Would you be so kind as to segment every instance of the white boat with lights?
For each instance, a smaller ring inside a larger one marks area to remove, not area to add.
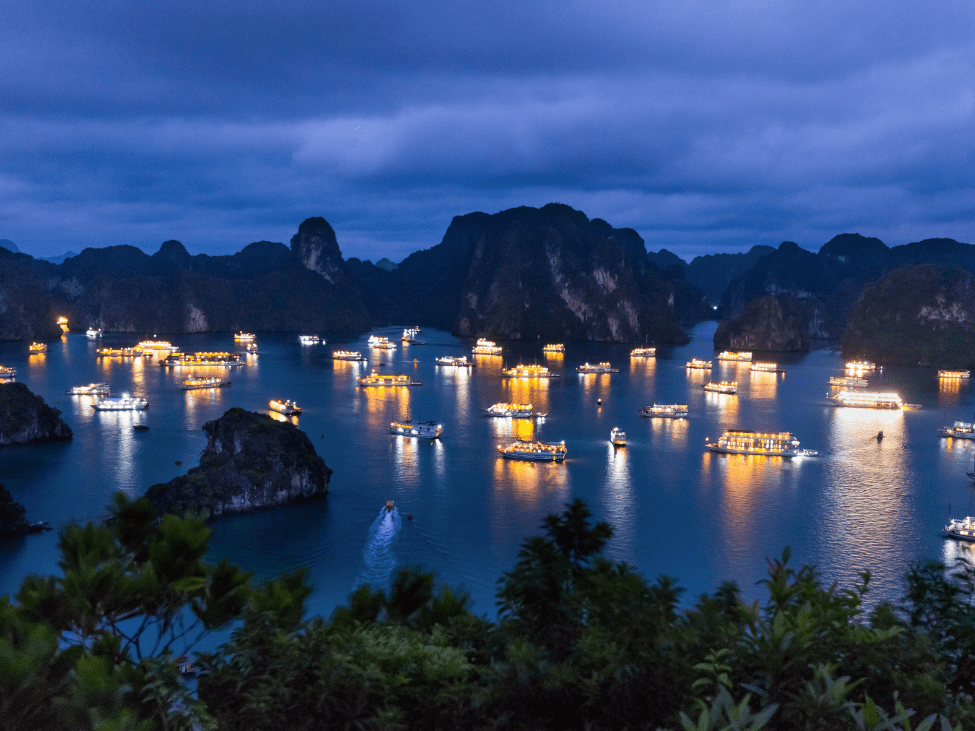
[[[745,351],[741,352],[723,351],[715,358],[720,361],[743,362],[750,362],[753,356],[752,352]]]
[[[857,392],[844,390],[826,397],[837,407],[867,408],[893,410],[899,410],[905,407],[899,395],[895,393],[867,392]]]
[[[417,340],[416,336],[419,332],[419,328],[408,328],[403,331],[401,338],[401,342],[405,344],[424,345],[425,341]]]
[[[126,393],[119,397],[105,397],[97,398],[93,401],[92,405],[95,410],[102,411],[128,411],[145,410],[148,406],[147,400],[139,397],[133,397]]]
[[[44,353],[47,351],[47,345],[43,343],[35,342],[31,342],[28,349],[28,352],[33,354]]]
[[[960,540],[971,542],[975,542],[975,522],[970,516],[966,516],[963,520],[959,519],[950,519],[949,524],[944,527],[942,531],[943,536]]]
[[[737,395],[737,382],[718,382],[710,381],[702,386],[705,391],[721,394],[730,395]]]
[[[182,381],[180,387],[183,390],[189,390],[208,389],[226,387],[230,386],[232,382],[223,380],[217,377],[191,377]]]
[[[387,431],[396,435],[423,438],[428,438],[435,439],[441,436],[443,429],[443,425],[433,421],[425,422],[413,422],[409,419],[400,421],[394,421],[387,427]]]
[[[543,412],[533,412],[533,404],[497,403],[486,409],[482,409],[486,416],[505,418],[543,418],[547,414]]]
[[[148,359],[153,357],[153,353],[148,351],[141,350],[136,347],[126,347],[118,348],[105,347],[96,349],[97,357],[117,357],[144,358]]]
[[[656,353],[656,347],[644,347],[642,348],[636,348],[631,351],[630,356],[631,358],[638,357],[655,357]]]
[[[844,369],[848,371],[863,372],[867,372],[876,370],[876,363],[869,361],[849,361],[845,363]]]
[[[369,336],[368,344],[371,348],[381,350],[395,350],[397,346],[394,342],[389,341],[387,337],[383,336],[374,336]]]
[[[502,352],[502,347],[497,345],[495,342],[481,338],[479,338],[472,350],[473,354],[478,355],[500,355]]]
[[[800,449],[800,442],[790,432],[772,433],[762,433],[740,430],[727,430],[716,442],[706,441],[706,447],[713,452],[731,454],[790,457],[817,456],[819,451],[804,449]]]
[[[354,361],[365,362],[367,359],[358,351],[337,350],[332,352],[332,360]]]
[[[598,374],[619,372],[619,368],[613,368],[609,362],[601,362],[597,364],[589,364],[588,362],[580,366],[577,366],[576,370],[581,373],[587,373]]]
[[[610,440],[614,447],[622,447],[626,446],[626,435],[624,431],[618,427],[614,427],[611,431],[610,436]]]
[[[389,374],[379,373],[373,370],[369,375],[357,378],[357,382],[360,387],[390,387],[413,386],[420,386],[422,382],[413,380],[408,374]]]
[[[269,409],[286,416],[291,416],[301,414],[301,409],[294,401],[288,400],[273,399],[269,401]]]
[[[939,435],[943,437],[966,439],[975,439],[975,424],[961,421],[955,421],[952,427],[943,427],[938,430]]]
[[[686,369],[692,369],[709,370],[713,368],[713,363],[710,361],[703,360],[701,359],[694,358],[685,364]]]
[[[645,417],[682,419],[688,417],[688,405],[684,404],[655,404],[646,406],[640,410],[640,414]]]
[[[90,339],[94,339],[103,336],[103,328],[89,328],[86,332],[86,336]]]
[[[110,388],[108,384],[104,383],[91,383],[86,385],[76,386],[69,389],[67,393],[71,395],[110,396]]]
[[[938,377],[944,379],[970,379],[970,370],[938,370]]]
[[[471,360],[468,360],[466,356],[443,356],[436,359],[437,365],[468,368],[475,367],[475,363]]]
[[[560,377],[560,374],[551,372],[546,366],[536,365],[527,365],[519,364],[519,365],[502,370],[503,376],[517,378],[542,379],[555,378]]]
[[[504,458],[529,461],[551,461],[560,462],[564,460],[567,452],[564,441],[560,442],[525,441],[520,440],[506,446],[498,445],[498,449]]]
[[[785,369],[779,368],[777,363],[771,362],[752,362],[750,368],[753,371],[760,372],[781,373],[785,373]]]
[[[547,344],[542,348],[542,353],[552,353],[559,354],[565,352],[565,348],[564,344],[560,343],[553,343]]]
[[[0,366],[0,380],[13,379],[16,375],[16,368],[12,367]]]
[[[254,341],[256,337],[254,333],[246,333],[241,331],[235,334],[234,337],[235,341],[246,342]]]
[[[867,380],[853,376],[840,377],[838,376],[833,376],[828,379],[829,386],[833,386],[847,388],[866,388],[868,384]]]
[[[160,366],[187,367],[226,367],[243,366],[244,362],[239,353],[221,352],[193,352],[189,353],[172,353],[160,361]]]
[[[175,346],[169,341],[146,340],[144,341],[140,341],[135,347],[136,350],[148,351],[155,350],[167,350],[171,352],[177,352],[180,350],[179,346]]]
[[[258,344],[255,342],[250,342],[245,344],[245,355],[258,355],[259,353]]]
[[[303,345],[310,345],[321,344],[322,340],[320,336],[314,335],[299,335],[299,342]]]

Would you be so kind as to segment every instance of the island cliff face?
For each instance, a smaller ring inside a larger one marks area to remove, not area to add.
[[[24,506],[14,501],[10,493],[5,489],[4,485],[0,483],[0,538],[17,537],[40,532],[49,528],[45,522],[31,523],[27,520]]]
[[[145,495],[161,513],[183,514],[186,510],[205,511],[211,517],[253,511],[325,495],[332,472],[318,455],[308,437],[291,423],[274,421],[269,415],[232,408],[218,419],[204,423],[203,430],[207,435],[207,444],[201,455],[200,465],[167,483],[152,485]]]
[[[0,446],[29,444],[70,440],[73,435],[71,429],[60,417],[61,411],[47,405],[41,397],[31,392],[24,383],[5,383],[0,385]]]
[[[720,323],[714,335],[714,344],[716,348],[744,351],[803,351],[809,349],[809,340],[806,333],[805,313],[790,296],[770,295],[751,301],[736,321]]]

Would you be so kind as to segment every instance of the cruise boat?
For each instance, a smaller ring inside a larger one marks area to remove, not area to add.
[[[518,378],[536,378],[543,379],[560,377],[560,374],[551,372],[546,366],[536,365],[526,365],[520,364],[516,366],[502,370],[503,376]]]
[[[308,345],[321,344],[322,340],[319,336],[315,335],[299,335],[299,342],[303,345]]]
[[[205,367],[224,367],[243,366],[244,362],[239,353],[221,352],[194,352],[190,353],[172,353],[160,362],[160,366]]]
[[[86,332],[86,336],[91,339],[94,339],[102,336],[103,332],[103,328],[89,328]]]
[[[876,370],[876,363],[869,361],[849,361],[845,363],[845,368],[847,371],[866,372]]]
[[[656,353],[656,347],[644,347],[642,348],[636,348],[631,351],[630,357],[655,357]]]
[[[952,427],[943,427],[938,430],[939,436],[964,439],[975,439],[975,426],[971,423],[960,421],[955,421]]]
[[[47,351],[47,345],[43,343],[35,342],[31,342],[28,349],[30,353],[43,353]]]
[[[416,336],[419,332],[419,328],[408,328],[403,330],[403,333],[400,340],[405,344],[411,344],[420,345],[427,344],[423,341],[417,340]]]
[[[970,516],[966,516],[964,520],[958,519],[950,519],[949,524],[944,527],[942,531],[943,536],[960,540],[975,542],[975,522]]]
[[[750,367],[752,371],[778,373],[785,373],[785,369],[779,368],[777,363],[771,362],[752,362]]]
[[[401,421],[394,421],[387,427],[387,431],[393,434],[405,436],[436,439],[441,436],[443,429],[443,425],[432,421],[426,422],[413,422],[408,419]]]
[[[597,364],[589,364],[588,362],[576,368],[576,370],[581,373],[593,373],[597,374],[619,372],[619,368],[613,368],[609,362],[601,362]]]
[[[278,413],[288,416],[297,415],[301,413],[301,408],[293,401],[289,400],[271,399],[269,402],[269,409]]]
[[[97,357],[134,357],[151,358],[154,353],[141,350],[136,347],[126,348],[118,348],[105,347],[96,349]]]
[[[502,347],[497,345],[495,342],[481,338],[479,338],[472,350],[473,354],[480,355],[500,355],[502,352]]]
[[[868,386],[868,383],[866,379],[851,376],[843,377],[835,376],[829,378],[828,381],[829,385],[838,387],[851,388],[864,388]]]
[[[16,368],[12,367],[0,366],[0,380],[13,379],[16,374]]]
[[[970,379],[970,370],[938,370],[938,378],[951,379]]]
[[[250,342],[245,344],[245,354],[250,355],[258,355],[259,353],[258,344],[255,342]]]
[[[624,431],[618,427],[614,427],[611,431],[610,436],[610,440],[614,447],[624,447],[626,444],[626,436]]]
[[[832,395],[827,395],[828,399],[832,401],[835,406],[842,407],[867,408],[897,410],[905,407],[899,395],[895,393],[865,392],[857,392],[844,390]]]
[[[217,377],[190,377],[181,382],[180,389],[187,390],[210,389],[230,386],[232,382],[223,380]]]
[[[737,382],[718,382],[710,381],[702,386],[704,390],[710,392],[722,394],[733,395],[737,394]]]
[[[358,361],[363,362],[367,360],[359,351],[336,350],[332,352],[332,356],[333,360]]]
[[[143,410],[148,407],[148,403],[145,399],[138,397],[133,397],[126,393],[119,397],[103,397],[97,398],[93,401],[92,405],[95,410],[102,411],[128,411]]]
[[[90,384],[79,386],[74,386],[66,392],[71,395],[82,395],[105,396],[110,396],[110,388],[108,384],[104,383],[90,383]]]
[[[706,441],[706,446],[710,451],[719,453],[790,457],[811,456],[818,456],[817,450],[799,449],[800,442],[790,432],[772,433],[762,433],[740,430],[727,430],[716,442]]]
[[[385,387],[418,386],[422,383],[414,380],[408,374],[383,374],[373,370],[369,375],[357,378],[358,385],[362,387]]]
[[[640,414],[645,417],[682,419],[687,417],[688,413],[688,405],[684,404],[663,404],[659,405],[655,403],[654,404],[646,406],[640,410]]]
[[[564,344],[560,343],[555,343],[553,344],[547,344],[541,349],[545,353],[565,353],[565,348]]]
[[[486,416],[508,418],[541,418],[547,415],[541,412],[537,413],[533,411],[533,404],[497,403],[486,409],[482,409]]]
[[[256,337],[254,333],[246,333],[241,331],[234,335],[234,340],[244,342],[254,341]]]
[[[741,352],[722,351],[716,358],[720,361],[746,362],[750,362],[753,356],[752,352],[745,351]]]
[[[471,360],[469,361],[466,356],[445,356],[435,359],[438,365],[458,367],[475,367],[475,363]]]
[[[686,369],[698,369],[705,370],[712,369],[713,365],[711,361],[702,360],[701,359],[694,358],[686,363]]]
[[[374,335],[369,337],[367,342],[370,347],[374,349],[385,350],[395,350],[396,346],[395,342],[390,342],[387,337]]]
[[[559,442],[525,441],[519,440],[507,446],[498,445],[498,449],[504,458],[531,461],[551,461],[560,462],[564,460],[566,455],[565,441]]]
[[[168,341],[148,340],[140,341],[135,347],[136,350],[146,351],[153,350],[167,350],[173,352],[177,352],[181,349]]]

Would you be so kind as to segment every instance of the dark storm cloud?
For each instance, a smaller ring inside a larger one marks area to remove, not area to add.
[[[821,3],[805,7],[783,2],[417,3],[365,2],[222,3],[5,3],[3,53],[0,57],[0,235],[39,255],[126,242],[154,250],[166,238],[180,238],[192,251],[228,252],[258,238],[287,241],[303,218],[322,214],[334,225],[345,255],[395,259],[438,242],[453,215],[558,201],[642,233],[649,247],[693,255],[791,239],[813,250],[837,233],[857,230],[894,244],[936,235],[971,241],[975,215],[975,24],[969,4]]]

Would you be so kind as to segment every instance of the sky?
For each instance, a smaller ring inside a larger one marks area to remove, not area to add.
[[[589,0],[477,0],[155,1],[4,0],[0,30],[0,236],[37,257],[127,243],[153,253],[165,239],[178,239],[191,253],[230,254],[259,239],[288,243],[303,219],[322,215],[334,227],[343,256],[397,261],[440,242],[454,215],[560,202],[640,234],[652,252],[665,248],[685,258],[790,240],[814,251],[839,232],[877,236],[890,246],[941,236],[975,243],[975,4],[969,0],[860,2]]]

